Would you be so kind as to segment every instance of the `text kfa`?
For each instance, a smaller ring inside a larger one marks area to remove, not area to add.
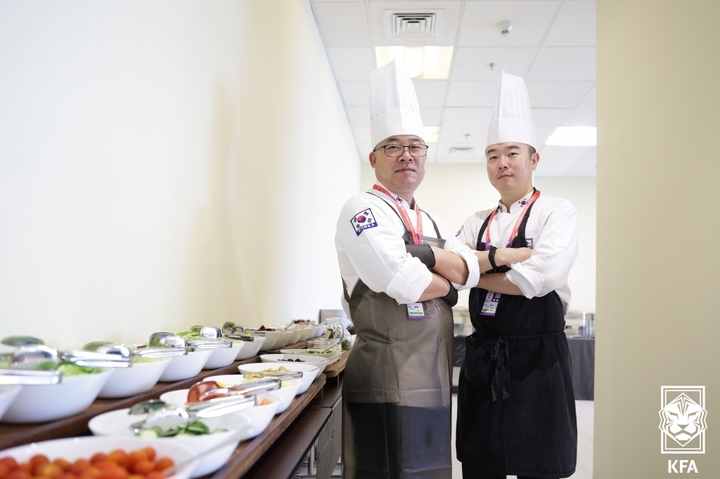
[[[699,472],[696,464],[694,460],[668,460],[668,473],[688,473],[692,472],[697,473]]]

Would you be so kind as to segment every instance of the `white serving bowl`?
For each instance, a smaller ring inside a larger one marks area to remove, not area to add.
[[[302,383],[299,379],[287,379],[282,381],[281,389],[270,391],[281,396],[281,401],[276,412],[277,415],[285,411],[298,392],[297,392]],[[232,374],[228,375],[211,376],[205,379],[208,381],[215,381],[224,386],[229,387],[254,381],[245,379],[242,374]]]
[[[234,362],[240,352],[244,347],[245,343],[241,341],[233,341],[231,348],[220,348],[212,349],[211,354],[203,368],[204,369],[214,369],[228,366]]]
[[[298,343],[300,341],[300,337],[302,333],[302,330],[298,328],[288,328],[290,329],[286,330],[290,332],[290,336],[287,343],[289,345]]]
[[[300,386],[297,393],[298,395],[304,393],[309,387],[320,372],[320,368],[317,366],[308,364],[283,362],[275,363],[268,363],[262,362],[260,363],[256,363],[242,364],[238,366],[239,371],[244,374],[249,373],[257,373],[262,372],[268,369],[277,369],[282,366],[291,371],[302,371],[303,375]]]
[[[151,360],[143,359],[139,361],[135,360],[130,368],[112,368],[110,377],[98,394],[98,398],[123,398],[135,395],[150,390],[158,381],[160,377],[170,363],[170,358],[159,358]]]
[[[257,331],[262,334],[266,338],[264,343],[260,346],[259,351],[265,351],[279,347],[278,344],[282,341],[283,332],[275,330],[276,331]]]
[[[284,363],[287,362],[302,363],[314,365],[320,368],[319,374],[323,372],[326,367],[330,364],[330,360],[327,358],[319,356],[315,356],[308,354],[264,354],[260,356],[262,362],[280,362]]]
[[[266,339],[264,336],[260,336],[254,335],[252,341],[245,342],[245,344],[241,350],[236,358],[238,360],[248,359],[257,355],[259,351]]]
[[[21,389],[21,385],[0,385],[0,419],[3,415],[15,398],[19,393]]]
[[[302,342],[307,340],[309,336],[312,331],[312,327],[306,326],[300,326],[299,328],[301,332],[300,336],[299,334],[298,342]]]
[[[34,455],[43,454],[47,456],[51,462],[56,459],[62,458],[72,462],[83,458],[89,460],[96,453],[103,453],[108,454],[114,450],[121,449],[128,453],[148,447],[153,447],[157,454],[157,458],[168,457],[177,465],[193,456],[193,450],[178,441],[175,442],[134,437],[103,437],[86,436],[73,438],[58,439],[33,443],[0,451],[0,456],[12,456],[16,461],[27,463]],[[194,460],[182,465],[171,477],[175,479],[187,479],[196,466],[198,460]]]
[[[160,395],[159,399],[169,404],[176,406],[184,406],[187,402],[187,398],[189,389],[180,389],[166,392]]]
[[[185,355],[179,356],[174,356],[170,358],[170,363],[160,377],[159,382],[168,382],[177,381],[194,377],[200,372],[208,360],[212,352],[210,349],[198,349]]]
[[[257,405],[244,410],[237,414],[242,414],[246,416],[250,419],[253,432],[251,437],[255,437],[263,432],[267,427],[276,413],[282,400],[281,396],[274,391],[270,392],[264,393],[257,396],[258,403],[265,399],[269,399],[270,403],[266,405]]]
[[[191,478],[207,475],[222,467],[240,442],[254,436],[255,432],[252,428],[250,418],[240,413],[232,413],[220,417],[202,420],[211,430],[221,428],[228,431],[196,436],[184,436],[161,438],[155,439],[164,443],[181,444],[191,449],[191,455],[212,451],[199,457],[195,467],[190,474]],[[128,415],[129,409],[120,409],[95,416],[88,422],[88,427],[95,436],[107,436],[111,438],[136,438],[130,428],[131,424],[143,420],[148,415]],[[226,441],[231,441],[226,444],[222,444]]]
[[[111,369],[105,369],[101,372],[92,374],[64,375],[60,383],[49,385],[23,385],[15,399],[9,406],[0,420],[7,423],[34,423],[55,420],[76,414],[86,409],[97,397],[100,391],[109,379],[112,373]]]

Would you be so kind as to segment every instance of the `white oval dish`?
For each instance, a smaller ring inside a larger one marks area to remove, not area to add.
[[[242,364],[238,366],[238,370],[242,373],[256,373],[265,371],[268,369],[277,369],[282,366],[291,371],[299,371],[303,372],[303,376],[301,380],[301,384],[297,394],[303,394],[309,387],[320,372],[320,368],[317,366],[308,364],[283,362],[277,363],[262,363],[256,363]]]
[[[170,358],[157,358],[159,359],[135,361],[131,367],[127,368],[112,368],[110,377],[98,394],[98,398],[123,398],[138,394],[150,390],[158,381],[160,377],[170,363]]]
[[[76,414],[86,409],[97,397],[100,391],[109,379],[112,372],[109,368],[98,373],[63,376],[61,382],[53,385],[23,385],[20,391],[3,415],[0,422],[13,423],[31,423],[51,421]]]
[[[17,462],[28,462],[34,455],[44,454],[52,461],[61,457],[72,462],[78,459],[84,458],[89,460],[95,452],[108,454],[116,449],[122,449],[129,452],[152,446],[156,451],[158,457],[169,457],[178,465],[193,455],[193,450],[187,446],[178,442],[166,441],[134,437],[105,437],[86,436],[82,437],[59,439],[37,442],[0,451],[0,455],[13,457]],[[196,466],[198,460],[193,460],[181,466],[171,477],[175,479],[188,479]]]
[[[168,382],[177,381],[194,377],[201,371],[212,353],[212,349],[198,349],[185,355],[179,356],[174,356],[170,358],[170,363],[160,377],[159,382]]]
[[[282,381],[282,387],[278,390],[270,391],[281,396],[282,400],[278,407],[276,414],[279,414],[285,411],[297,394],[302,383],[303,382],[297,379],[288,379]],[[242,384],[252,382],[252,380],[245,380],[242,374],[230,374],[228,375],[211,376],[205,379],[208,380],[215,381],[224,386],[230,387],[238,384]]]
[[[179,443],[191,449],[193,454],[202,454],[206,451],[213,451],[199,457],[196,465],[190,474],[191,478],[207,475],[219,469],[227,460],[240,442],[254,436],[255,432],[252,427],[250,418],[240,412],[203,420],[211,430],[220,428],[227,429],[227,431],[195,436],[181,436],[155,439],[165,443]],[[129,415],[127,408],[104,413],[96,416],[89,421],[88,427],[95,436],[106,436],[110,438],[136,438],[130,428],[131,424],[143,420],[148,415]]]
[[[3,415],[20,391],[22,386],[20,385],[0,385],[0,419]]]

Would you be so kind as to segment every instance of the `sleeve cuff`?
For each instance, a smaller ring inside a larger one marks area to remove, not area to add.
[[[400,304],[408,304],[417,302],[425,290],[430,284],[432,280],[432,273],[416,258],[412,258],[403,264],[400,270],[393,278],[387,286],[386,293]]]
[[[543,280],[540,274],[525,267],[520,263],[512,264],[512,269],[507,272],[506,275],[507,279],[513,284],[518,287],[526,298],[531,299],[539,294],[542,290]]]

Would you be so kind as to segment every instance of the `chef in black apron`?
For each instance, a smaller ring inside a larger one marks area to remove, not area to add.
[[[497,207],[476,213],[466,221],[457,238],[474,246],[479,251],[488,251],[492,262],[496,247],[533,248],[530,258],[505,269],[492,264],[492,270],[483,273],[477,287],[470,292],[469,308],[474,333],[466,339],[466,353],[459,380],[456,448],[458,460],[463,463],[463,479],[497,479],[512,475],[522,478],[562,478],[574,474],[576,463],[577,429],[569,350],[564,332],[564,315],[570,300],[567,276],[577,256],[578,225],[575,209],[567,200],[543,196],[532,186],[532,174],[539,162],[526,88],[523,79],[502,73],[500,93],[489,131],[486,152],[488,178],[502,197]]]

